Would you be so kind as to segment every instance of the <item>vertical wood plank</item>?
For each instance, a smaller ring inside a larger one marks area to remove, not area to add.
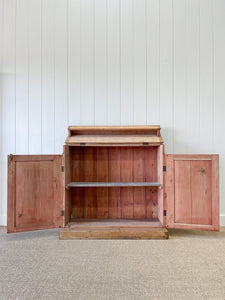
[[[214,230],[219,230],[220,226],[220,218],[219,214],[220,210],[220,204],[219,185],[219,156],[217,155],[213,155],[212,164],[212,223],[214,227]],[[222,227],[224,225],[222,224],[221,224]]]
[[[75,147],[72,151],[72,181],[75,182],[80,182],[84,181],[84,149],[81,147]],[[72,210],[73,218],[83,218],[84,216],[84,188],[76,188],[72,190],[72,200],[73,206]]]
[[[225,167],[224,169],[225,161],[225,155],[224,151],[225,147],[225,140],[221,138],[221,129],[224,125],[224,119],[225,103],[223,100],[225,97],[224,72],[225,68],[225,55],[224,57],[225,49],[225,38],[224,34],[225,20],[224,16],[225,6],[225,2],[222,0],[212,2],[213,6],[214,33],[214,147],[213,151],[220,154],[220,182],[225,182]],[[221,222],[221,226],[225,226],[225,184],[220,184],[220,202]]]
[[[1,24],[0,31],[0,38],[3,43],[3,35],[4,37],[3,33],[4,19],[3,15],[4,17],[4,0],[0,0],[0,10],[1,8],[0,12],[1,10],[0,17],[0,26]],[[0,52],[0,68],[2,72],[3,62],[3,47],[1,47]]]
[[[147,188],[146,189],[146,218],[158,218],[158,193],[157,188],[153,188],[149,187]]]
[[[2,83],[1,87],[2,97],[2,141],[6,141],[2,143],[3,156],[6,164],[7,160],[7,154],[11,153],[15,153],[15,128],[16,130],[15,117],[16,113],[15,109],[15,40],[16,4],[15,0],[11,1],[2,1],[2,8],[1,12],[2,16],[2,20],[4,23],[4,27],[1,25],[2,39],[1,55],[2,61],[1,67],[2,73],[1,77]]]
[[[81,9],[81,0],[69,0],[68,3],[68,107],[69,119],[68,121],[70,125],[79,125],[81,121],[80,108],[81,110],[80,87],[81,81],[80,77],[81,67],[81,17],[80,13]]]
[[[16,195],[15,186],[15,160],[12,160],[8,155],[8,173],[7,171],[8,176],[7,187],[8,191],[7,196],[7,232],[10,233],[14,231],[15,223],[15,199]]]
[[[146,35],[147,51],[146,55],[147,77],[147,113],[147,124],[160,124],[160,1],[156,0],[146,1],[146,31],[147,29]]]
[[[200,46],[199,39],[200,41],[199,28],[199,1],[192,0],[187,2],[187,12],[186,14],[187,18],[186,31],[187,35],[186,40],[186,55],[187,53],[186,64],[187,71],[186,86],[187,98],[186,102],[187,112],[186,111],[187,118],[186,122],[187,126],[185,138],[186,138],[186,148],[186,153],[198,153],[199,137],[199,116],[200,112],[199,107],[199,72]],[[187,143],[187,142],[191,140],[191,143]]]
[[[191,185],[190,187],[191,181],[191,162],[189,161],[175,161],[174,171],[175,173],[174,177],[175,191],[175,201],[174,205],[175,213],[174,222],[176,223],[180,223],[191,224],[192,220],[192,204]]]
[[[15,38],[16,6],[16,2],[14,1],[1,1],[1,40],[2,41],[1,48],[1,88],[0,86],[1,94],[1,127],[0,125],[1,135],[0,140],[2,145],[0,161],[0,178],[1,176],[0,191],[1,202],[0,207],[0,214],[2,217],[2,225],[6,225],[7,199],[7,158],[8,154],[16,152],[16,125],[15,86]]]
[[[97,153],[97,182],[108,182],[108,149],[105,147],[100,147],[96,149]],[[97,218],[103,219],[108,218],[108,188],[102,188],[98,187],[97,190]]]
[[[145,150],[145,167],[146,181],[155,182],[157,181],[157,148],[155,147],[146,147]]]
[[[152,182],[156,182],[157,180],[157,149],[154,147],[148,147],[146,148],[145,149],[145,171],[146,181]],[[145,187],[146,201],[146,217],[149,218],[154,218],[158,217],[158,204],[157,193],[157,189],[149,187]]]
[[[55,143],[55,84],[54,75],[55,49],[54,45],[55,29],[54,25],[55,21],[55,0],[43,0],[42,9],[42,149],[43,153],[50,154],[56,152],[54,147]]]
[[[185,153],[186,149],[186,137],[187,119],[186,115],[187,109],[187,88],[186,84],[187,80],[187,45],[186,32],[187,30],[186,25],[187,21],[186,10],[186,0],[173,0],[174,22],[174,80],[174,126],[176,129],[176,139],[174,139],[174,153]]]
[[[42,62],[42,51],[41,47],[42,35],[41,27],[42,15],[42,5],[41,1],[37,0],[29,0],[29,22],[28,26],[29,52],[29,152],[32,154],[38,154],[42,153],[42,94],[41,74]]]
[[[213,142],[214,122],[213,118],[214,112],[213,83],[213,70],[214,66],[213,59],[213,38],[212,11],[211,0],[205,0],[207,1],[200,0],[200,117],[200,132],[199,151],[202,151],[202,153],[212,153],[213,149]]]
[[[62,145],[65,140],[65,136],[67,135],[68,117],[68,94],[67,87],[68,75],[67,48],[68,37],[67,26],[68,26],[67,21],[68,12],[67,1],[56,0],[55,26],[55,32],[57,33],[55,36],[55,70],[54,74],[55,78],[55,153],[62,153]]]
[[[94,93],[95,105],[95,124],[98,125],[107,124],[107,110],[108,106],[107,91],[107,35],[107,1],[103,0],[95,0],[94,5],[94,11],[95,15],[94,20],[95,35],[94,46],[95,47],[94,52],[95,55],[94,60],[94,71],[95,73],[94,78],[95,84],[94,88],[95,94]]]
[[[72,201],[71,197],[72,195],[72,191],[65,188],[68,183],[71,182],[72,178],[72,162],[71,147],[67,146],[69,145],[64,145],[63,148],[63,160],[62,164],[64,167],[64,173],[62,173],[63,181],[63,194],[64,208],[63,208],[65,213],[64,214],[64,227],[70,221],[72,212]]]
[[[173,133],[174,128],[173,123],[173,73],[173,0],[161,0],[160,3],[160,67],[160,125],[162,129],[162,134],[164,141],[166,153],[174,153],[173,144],[174,140]]]
[[[62,162],[63,158],[62,155],[55,155],[52,163],[53,165],[53,208],[51,213],[53,214],[53,227],[62,227],[63,225],[63,217],[61,216],[61,212],[63,208],[63,200],[62,202],[65,187],[63,185],[62,174],[61,170]],[[43,203],[43,208],[45,205],[45,203]],[[70,176],[70,171],[69,174]]]
[[[164,167],[164,155],[165,157],[164,150],[164,145],[160,145],[162,146],[157,147],[157,181],[161,183],[162,184],[162,188],[159,188],[157,193],[158,197],[158,217],[162,225],[165,225],[165,217],[163,213],[163,211],[165,208],[164,197],[164,193],[165,187],[163,165]]]
[[[109,148],[109,181],[112,182],[120,182],[121,167],[120,162],[120,148],[114,147],[113,148]],[[112,187],[108,189],[108,193],[109,213],[109,218],[120,218],[121,216],[121,209],[120,192],[120,188],[116,187]]]
[[[64,172],[64,174],[62,174],[62,209],[64,211],[64,215],[62,218],[62,226],[65,227],[65,224],[69,221],[67,220],[68,218],[67,210],[68,204],[68,199],[70,195],[70,192],[66,190],[66,183],[68,178],[67,175],[69,173]],[[62,166],[66,167],[68,160],[67,160],[68,158],[66,153],[68,149],[65,144],[63,147],[62,164]]]
[[[81,125],[93,125],[95,120],[94,113],[94,52],[94,28],[93,23],[94,25],[94,1],[90,0],[81,1]]]
[[[96,152],[96,148],[94,147],[85,147],[84,150],[84,181],[89,182],[98,180],[97,179],[96,174],[97,174],[96,165],[96,159],[97,161]],[[84,217],[87,218],[96,218],[97,216],[97,201],[96,196],[97,198],[96,192],[96,188],[89,187],[85,189],[84,204]]]
[[[174,207],[175,203],[174,198],[175,198],[174,181],[174,164],[173,155],[165,155],[165,159],[166,171],[164,179],[165,179],[165,208],[167,212],[166,221],[167,228],[168,227],[173,227],[174,223],[174,214],[175,210]]]
[[[120,42],[121,42],[120,38],[121,33],[120,6],[120,0],[116,0],[112,1],[108,1],[107,4],[107,56],[108,60],[107,61],[107,76],[108,80],[107,81],[108,91],[107,95],[108,101],[108,106],[107,121],[109,125],[120,125],[121,118],[120,120],[121,109],[120,105],[121,100],[120,89],[120,60],[121,56]]]
[[[3,27],[4,21],[3,17],[4,11],[3,4],[4,6],[3,0],[0,0],[0,41],[4,42],[3,41]],[[4,166],[3,157],[3,150],[1,146],[0,149],[0,182],[4,183],[3,182],[3,164]],[[1,47],[0,50],[0,74],[1,72],[0,79],[2,83],[3,80],[2,76],[3,72],[3,47]],[[2,121],[3,107],[3,100],[1,96],[0,99],[0,117]],[[1,121],[0,128],[0,140],[2,143],[3,137],[3,125]],[[3,184],[0,184],[0,199],[3,199],[4,188]],[[3,95],[3,88],[1,83],[0,89],[0,95]],[[1,216],[3,211],[4,211],[2,207],[3,203],[0,206],[0,214]],[[3,223],[2,217],[0,222]]]
[[[125,1],[121,1],[121,124],[128,125],[133,124],[134,108],[133,106],[134,104],[133,86],[134,80],[134,51],[133,28],[133,13],[134,15],[133,6],[133,1],[127,0],[123,0]]]
[[[121,148],[121,182],[132,182],[133,180],[133,149],[128,147],[124,148]],[[134,211],[133,192],[133,187],[122,187],[120,196],[121,198],[121,218],[130,219],[128,218],[132,219],[134,215]]]
[[[192,208],[191,206],[192,219],[191,217],[192,224],[211,225],[212,223],[212,165],[212,161],[207,161],[202,160],[202,161],[190,161],[191,167],[191,186],[190,186],[192,197]],[[179,201],[180,203],[180,198]]]
[[[16,88],[16,154],[29,154],[29,112],[28,89],[28,82],[29,78],[28,69],[29,71],[28,60],[29,51],[28,42],[28,22],[29,0],[23,0],[17,1],[16,24],[16,85],[15,90]]]
[[[134,108],[134,115],[133,122],[138,125],[139,124],[146,124],[146,107],[147,109],[146,100],[146,0],[134,0],[134,5],[133,26],[134,26],[133,30],[134,42],[134,79],[133,86]]]
[[[145,155],[145,149],[143,148],[139,148],[139,147],[133,149],[134,153],[133,154],[133,177],[134,181],[141,182],[145,181],[145,159],[144,161]],[[145,191],[145,187],[134,187],[134,214],[134,218],[137,219],[145,218],[146,216],[146,210]]]

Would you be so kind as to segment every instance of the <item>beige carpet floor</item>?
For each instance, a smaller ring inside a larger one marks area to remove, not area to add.
[[[219,233],[210,232],[170,231],[170,240],[147,240],[143,241],[127,240],[108,241],[104,240],[75,240],[59,241],[59,230],[49,230],[7,235],[5,227],[0,227],[0,299],[6,300],[11,299],[122,299],[200,299],[225,300],[225,230]]]

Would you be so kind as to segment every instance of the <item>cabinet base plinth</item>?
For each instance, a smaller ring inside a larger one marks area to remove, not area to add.
[[[167,229],[162,227],[156,228],[148,227],[150,228],[137,228],[139,227],[123,228],[125,227],[120,228],[114,227],[116,228],[89,228],[91,227],[83,228],[76,228],[65,228],[61,229],[59,238],[66,240],[73,239],[128,239],[145,240],[152,239],[169,239],[169,234]]]

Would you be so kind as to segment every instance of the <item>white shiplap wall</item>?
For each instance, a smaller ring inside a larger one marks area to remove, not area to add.
[[[1,115],[0,136],[1,142],[0,155],[0,224],[6,224],[7,200],[7,154],[36,154],[61,153],[69,124],[79,125],[160,124],[166,147],[166,153],[220,153],[220,179],[221,221],[225,226],[225,140],[223,136],[225,129],[225,0],[0,0],[0,103]]]

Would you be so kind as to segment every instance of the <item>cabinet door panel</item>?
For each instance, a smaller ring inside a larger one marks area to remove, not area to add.
[[[175,218],[175,223],[180,223],[191,224],[191,191],[190,184],[191,174],[190,165],[190,161],[175,161],[174,164],[175,187],[175,213],[174,220]]]
[[[208,230],[219,230],[219,159],[218,155],[166,155],[165,158],[167,169],[165,176],[165,196],[167,212],[166,223],[169,228],[197,229]]]
[[[61,214],[62,206],[62,177],[61,173],[62,157],[61,155],[18,155],[14,156],[9,156],[8,163],[8,204],[7,227],[8,232],[16,232],[61,227],[62,225],[62,218]]]
[[[192,222],[195,224],[212,225],[212,182],[211,184],[212,178],[212,161],[191,161],[191,165],[192,175],[191,179],[192,199]]]

